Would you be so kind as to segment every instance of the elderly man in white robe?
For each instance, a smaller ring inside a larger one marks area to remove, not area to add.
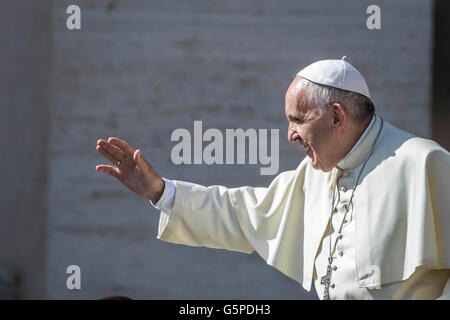
[[[345,58],[338,60],[324,60],[313,63],[299,72],[287,90],[285,98],[285,112],[289,124],[287,136],[290,142],[297,142],[306,149],[307,156],[295,170],[280,173],[267,187],[249,187],[229,188],[217,185],[207,187],[192,183],[161,178],[140,152],[121,139],[113,138],[97,140],[97,150],[114,165],[99,165],[95,168],[116,178],[131,190],[149,200],[152,205],[161,210],[157,239],[180,244],[225,249],[248,253],[255,251],[269,264],[296,281],[309,291],[313,283],[320,299],[450,299],[450,193],[450,154],[434,141],[418,137],[394,127],[376,114],[365,79]]]

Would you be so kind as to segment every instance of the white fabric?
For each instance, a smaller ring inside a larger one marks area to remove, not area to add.
[[[333,298],[437,298],[446,284],[450,267],[450,236],[445,227],[450,225],[448,187],[450,179],[450,154],[433,141],[415,137],[390,125],[386,121],[379,142],[363,173],[354,198],[349,225],[344,228],[345,234],[339,245],[344,252],[343,256],[336,260],[338,269],[331,276],[336,289]],[[332,186],[336,180],[338,168],[326,173],[312,169],[310,158],[305,158],[295,171],[289,171],[279,174],[267,188],[240,187],[231,189],[221,186],[206,187],[182,181],[175,181],[176,193],[171,214],[161,212],[158,236],[160,240],[189,245],[221,248],[249,253],[255,250],[267,263],[300,283],[309,292],[313,280],[323,275],[321,253],[327,253],[328,242],[323,240],[329,233],[328,221],[331,210]],[[380,126],[380,120],[375,117],[375,122],[361,143],[337,165],[345,172],[339,183],[340,191],[340,201],[348,201],[353,186],[351,175],[346,177],[346,172],[358,172]],[[381,290],[368,290],[377,287]]]
[[[342,237],[337,243],[336,249],[333,255],[333,270],[331,280],[331,286],[329,290],[330,299],[384,300],[401,299],[449,299],[450,284],[443,294],[443,287],[450,275],[450,270],[439,270],[418,268],[409,279],[371,288],[360,287],[357,280],[356,257],[356,246],[354,240],[356,236],[355,209],[350,205],[341,233]],[[357,173],[353,170],[344,170],[337,181],[338,197],[336,212],[332,214],[332,226],[328,225],[314,265],[314,283],[316,291],[321,300],[323,296],[324,287],[320,282],[321,277],[326,274],[330,249],[330,236],[332,247],[337,237],[340,225],[344,219],[345,211],[344,206],[348,205],[349,194],[340,190],[342,186],[349,188],[354,185]]]
[[[318,84],[326,85],[345,90],[356,92],[370,98],[369,90],[365,80],[361,73],[343,58],[340,60],[322,60],[311,64],[297,73],[296,75]]]

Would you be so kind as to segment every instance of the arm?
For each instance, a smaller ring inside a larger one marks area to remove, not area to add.
[[[208,187],[183,181],[174,181],[176,192],[171,213],[161,211],[158,235],[158,239],[170,242],[194,246],[205,246],[249,253],[256,249],[264,258],[268,255],[269,247],[278,248],[277,242],[283,238],[283,229],[295,228],[288,233],[297,230],[299,215],[288,215],[289,206],[288,202],[294,202],[292,206],[302,206],[303,198],[298,185],[294,189],[295,171],[287,171],[279,174],[268,187],[250,187],[228,188],[218,185]],[[300,232],[296,232],[295,236],[300,236]],[[289,240],[295,241],[292,235]]]
[[[182,244],[226,249],[248,253],[255,251],[269,264],[291,278],[301,283],[305,275],[309,274],[309,269],[303,271],[304,247],[304,217],[303,212],[305,196],[303,189],[305,174],[309,161],[306,157],[296,170],[280,173],[267,187],[261,188],[248,187],[228,188],[221,186],[213,186],[207,187],[183,181],[174,181],[176,188],[172,209],[170,213],[162,211],[159,224],[158,236],[160,240]],[[97,150],[113,163],[122,162],[117,166],[98,165],[95,169],[114,176],[128,188],[158,205],[165,189],[165,182],[140,154],[139,150],[134,151],[127,143],[115,137],[107,140],[99,140]]]
[[[223,186],[211,186],[207,187],[192,183],[181,181],[171,181],[169,180],[166,185],[169,189],[164,191],[161,201],[156,204],[161,211],[158,235],[158,239],[179,244],[194,246],[205,246],[213,248],[218,248],[250,253],[254,250],[246,238],[239,223],[236,210],[232,203],[229,189]]]
[[[255,250],[266,260],[271,259],[285,261],[292,254],[291,249],[300,245],[303,231],[297,229],[303,220],[303,215],[297,212],[303,208],[304,197],[302,188],[303,184],[294,181],[302,181],[307,162],[303,161],[298,170],[280,173],[268,187],[260,188],[247,187],[229,188],[222,186],[213,186],[207,187],[183,181],[175,181],[176,191],[171,212],[161,212],[158,234],[159,240],[194,246],[205,246],[249,253]],[[165,189],[165,182],[141,155],[139,150],[135,150],[125,142],[116,138],[109,138],[108,141],[99,140],[97,150],[113,163],[120,162],[117,166],[98,165],[96,169],[115,177],[131,190],[155,203],[161,198]],[[287,246],[282,246],[283,242],[287,242]],[[278,250],[282,247],[286,247],[286,250]],[[298,174],[303,177],[297,180]],[[294,212],[289,208],[297,208]]]

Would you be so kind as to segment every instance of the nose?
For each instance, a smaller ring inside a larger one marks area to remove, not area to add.
[[[299,139],[300,137],[299,135],[291,125],[288,129],[287,136],[288,141],[292,143]]]

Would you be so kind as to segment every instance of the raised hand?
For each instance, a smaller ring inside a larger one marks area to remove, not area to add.
[[[129,189],[138,194],[150,200],[154,203],[158,201],[162,194],[164,189],[164,182],[154,169],[150,163],[145,160],[139,149],[135,150],[126,142],[118,138],[110,137],[107,141],[102,139],[98,139],[96,149],[114,165],[108,165],[102,164],[96,166],[96,170],[102,172],[106,173],[116,178]]]

